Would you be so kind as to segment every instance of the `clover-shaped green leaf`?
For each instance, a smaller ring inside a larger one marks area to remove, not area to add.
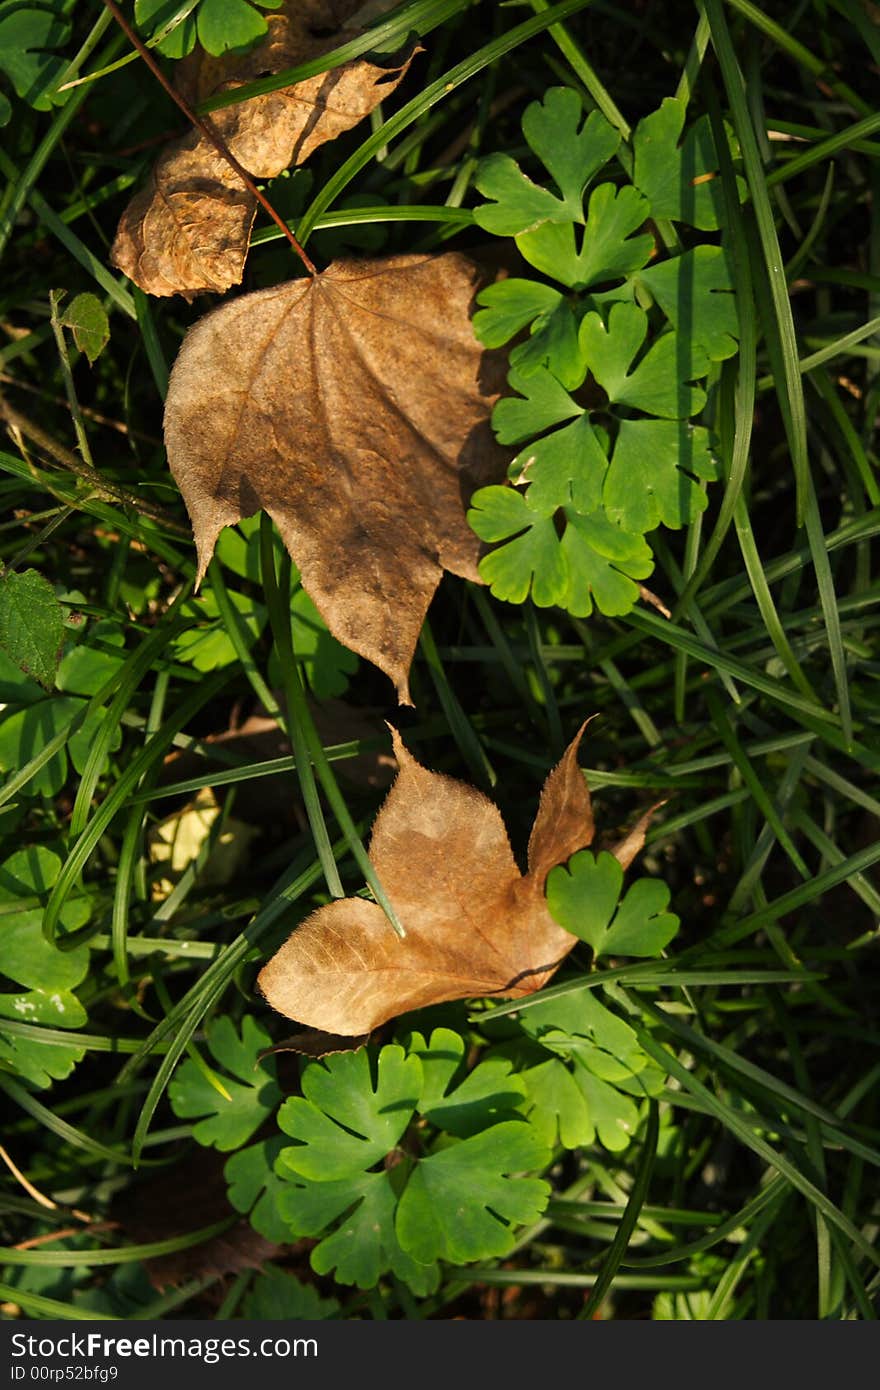
[[[540,315],[551,314],[563,301],[562,292],[538,282],[516,277],[511,277],[492,284],[478,293],[477,303],[481,306],[473,316],[473,328],[477,337],[488,349],[502,346]]]
[[[524,377],[545,366],[570,391],[583,383],[586,371],[577,337],[578,324],[572,303],[559,291],[535,281],[513,278],[497,282],[479,293],[477,302],[482,306],[473,317],[474,334],[489,348],[500,347],[525,328],[530,327],[530,338],[511,349],[510,364]],[[590,298],[591,304],[606,296]]]
[[[85,1047],[70,1043],[45,1042],[30,1033],[26,1035],[9,1033],[0,1025],[0,1071],[10,1072],[38,1090],[50,1087],[54,1080],[65,1080],[86,1054]],[[50,1020],[55,1025],[64,1020]]]
[[[475,179],[477,190],[493,201],[475,209],[474,216],[477,223],[485,230],[498,235],[512,235],[536,227],[548,221],[569,220],[573,211],[551,192],[532,181],[509,155],[497,153],[489,156],[481,161]]]
[[[508,377],[509,383],[520,395],[502,397],[493,409],[492,424],[499,443],[506,444],[516,443],[533,435],[538,434],[561,422],[584,414],[584,408],[578,405],[552,372],[542,366],[527,375],[513,368]]]
[[[640,1100],[647,1096],[658,1097],[667,1085],[668,1072],[650,1059],[646,1059],[646,1064],[640,1070],[625,1078],[619,1078],[614,1083],[617,1089],[635,1097]],[[594,1067],[594,1074],[600,1074]]]
[[[542,102],[531,103],[525,111],[522,124],[527,143],[549,171],[562,197],[532,182],[508,155],[493,155],[482,161],[475,180],[477,189],[493,201],[475,209],[475,220],[483,229],[498,235],[516,235],[548,222],[583,222],[583,193],[597,171],[613,156],[621,137],[598,111],[584,118],[583,108],[577,93],[565,87],[548,89]]]
[[[611,522],[602,510],[584,516],[571,507],[562,508],[565,526],[560,540],[554,517],[539,514],[529,506],[529,499],[512,488],[494,486],[478,490],[472,497],[467,520],[478,536],[488,542],[507,541],[480,560],[480,574],[496,597],[521,604],[530,593],[536,606],[564,605],[574,616],[589,616],[595,604],[605,614],[616,615],[629,612],[639,596],[636,580],[649,576],[653,566],[652,554],[642,535],[629,534]]]
[[[526,445],[511,463],[509,473],[515,483],[528,483],[528,504],[530,509],[543,516],[550,516],[560,507],[571,506],[580,513],[588,514],[599,510],[603,504],[603,487],[608,467],[605,440],[585,412],[572,422]]]
[[[330,1181],[313,1181],[293,1175],[278,1197],[279,1211],[291,1232],[307,1236],[318,1236],[327,1232],[313,1250],[310,1259],[312,1267],[319,1274],[333,1274],[337,1282],[365,1288],[373,1287],[384,1272],[390,1270],[419,1294],[425,1295],[435,1290],[439,1282],[439,1270],[435,1262],[416,1259],[401,1246],[395,1223],[399,1196],[388,1171],[361,1173]]]
[[[636,1127],[639,1113],[632,1097],[641,1099],[662,1089],[665,1079],[661,1069],[654,1066],[642,1048],[632,1027],[599,999],[595,990],[585,988],[539,1002],[522,1011],[521,1029],[554,1056],[552,1066],[543,1063],[523,1075],[528,1090],[527,1113],[529,1120],[545,1137],[558,1132],[560,1141],[567,1147],[592,1143],[597,1136],[603,1146],[615,1152],[626,1147]],[[597,883],[597,896],[601,901],[603,885]],[[606,882],[604,889],[606,898],[613,896]],[[607,997],[614,993],[609,985],[602,993]],[[613,856],[601,855],[603,862]]]
[[[543,516],[532,510],[523,494],[510,487],[492,486],[475,491],[467,517],[470,526],[482,540],[492,543],[507,541],[479,560],[479,573],[495,597],[513,603],[523,603],[530,594],[539,607],[564,606],[568,590],[568,571],[553,517]]]
[[[679,143],[686,116],[686,102],[676,98],[665,98],[658,110],[643,118],[638,125],[633,136],[634,158],[633,182],[649,201],[654,218],[677,220],[707,231],[718,228],[724,221],[724,193],[718,171],[718,160],[708,116],[703,116],[689,129],[683,141]],[[737,182],[741,197],[745,190],[744,181],[738,178]]]
[[[514,1224],[535,1221],[544,1209],[551,1188],[543,1179],[508,1176],[526,1170],[545,1166],[551,1154],[534,1130],[525,1121],[509,1121],[438,1150],[420,1161],[411,1175],[399,1204],[396,1226],[401,1245],[423,1264],[441,1258],[460,1263],[508,1253],[515,1242]]]
[[[552,1058],[522,1073],[528,1089],[528,1118],[531,1125],[547,1142],[571,1149],[592,1145],[597,1140],[610,1151],[619,1152],[627,1147],[638,1125],[638,1108],[619,1083],[613,1084],[601,1078],[578,1058],[568,1065],[559,1058]]]
[[[583,1096],[591,1122],[603,1146],[612,1152],[620,1152],[628,1146],[638,1125],[638,1110],[633,1101],[617,1087],[602,1079],[581,1063],[576,1063],[573,1069],[573,1078]]]
[[[614,524],[602,509],[586,516],[565,507],[567,523],[561,545],[569,582],[564,605],[573,616],[588,617],[595,607],[608,616],[619,616],[631,610],[640,595],[637,581],[647,578],[653,570],[653,554],[641,534],[633,534]]]
[[[729,258],[724,247],[698,246],[649,266],[656,249],[648,218],[689,218],[696,226],[718,226],[717,159],[705,119],[684,135],[685,103],[673,99],[639,124],[633,183],[601,181],[586,194],[589,184],[617,147],[616,133],[598,116],[583,123],[577,96],[566,89],[552,89],[522,119],[525,138],[552,178],[553,190],[531,181],[507,155],[483,162],[480,189],[495,200],[475,213],[480,226],[514,238],[524,259],[568,292],[519,277],[481,291],[474,332],[493,349],[528,331],[509,351],[511,394],[498,401],[491,420],[499,443],[521,445],[507,472],[521,493],[495,486],[479,490],[472,498],[468,522],[481,539],[497,547],[480,560],[480,573],[496,597],[520,604],[530,595],[537,606],[560,605],[579,618],[597,609],[612,616],[629,612],[654,565],[643,535],[662,524],[675,529],[693,520],[707,505],[704,483],[718,475],[706,430],[687,425],[708,399],[700,382],[713,363],[734,355],[739,328]]]
[[[605,1079],[617,1082],[638,1073],[647,1065],[648,1059],[638,1041],[636,1033],[625,1020],[602,1004],[592,989],[582,989],[538,1004],[523,1012],[522,1030],[556,1055],[574,1058]]]
[[[294,1275],[272,1264],[259,1273],[250,1285],[241,1306],[241,1317],[250,1320],[322,1320],[336,1318],[341,1307],[335,1298],[323,1298],[314,1285],[303,1283]]]
[[[406,1055],[403,1048],[393,1045],[384,1047],[379,1054],[375,1084],[371,1076],[369,1051],[363,1048],[353,1052],[335,1054],[304,1069],[302,1084],[303,1096],[288,1098],[279,1112],[279,1127],[298,1142],[285,1148],[279,1160],[279,1170],[322,1181],[349,1177],[370,1167],[394,1148],[414,1114],[423,1082],[419,1058]]]
[[[89,952],[87,946],[65,951],[48,941],[42,931],[44,903],[61,870],[61,858],[46,846],[32,846],[16,852],[0,865],[0,904],[3,908],[1,972],[24,989],[20,991],[0,992],[0,1015],[28,1023],[75,1028],[86,1022],[86,1011],[72,991],[88,974]],[[87,923],[91,911],[88,899],[79,895],[69,898],[61,912],[61,926],[73,931]]]
[[[648,334],[648,315],[634,303],[618,303],[611,306],[607,327],[598,312],[587,313],[580,326],[579,340],[586,363],[612,403],[632,407],[648,414],[676,420],[690,417],[701,409],[707,399],[704,391],[690,382],[708,371],[708,360],[699,348],[674,331],[657,338],[637,363],[633,364]]]
[[[612,158],[620,143],[620,135],[599,112],[593,111],[585,118],[580,96],[568,86],[547,89],[542,102],[532,102],[525,110],[522,121],[523,133],[530,147],[546,167],[560,191],[567,207],[574,210],[574,220],[583,221],[582,201],[584,192],[596,173]]]
[[[654,237],[649,233],[634,234],[644,223],[650,212],[649,203],[629,184],[618,189],[606,181],[598,185],[591,193],[585,227],[577,233],[573,223],[546,223],[516,238],[517,247],[528,262],[540,271],[574,289],[584,290],[593,285],[627,275],[645,266],[654,249]]]
[[[429,1292],[438,1285],[438,1259],[473,1260],[509,1250],[514,1240],[513,1224],[532,1219],[543,1209],[549,1189],[540,1179],[508,1175],[546,1165],[550,1152],[525,1121],[514,1115],[525,1102],[525,1088],[504,1057],[489,1058],[464,1075],[464,1040],[441,1027],[428,1038],[415,1032],[405,1048],[393,1043],[380,1049],[374,1075],[369,1051],[333,1054],[303,1071],[303,1097],[286,1100],[279,1113],[279,1124],[297,1143],[281,1147],[274,1165],[283,1183],[274,1200],[289,1233],[320,1238],[310,1258],[317,1273],[334,1272],[338,1281],[369,1288],[389,1269],[418,1292]],[[246,1183],[236,1205],[254,1201],[254,1185]],[[425,1124],[443,1128],[433,1145]],[[417,1112],[421,1117],[410,1138],[405,1137]]]
[[[729,255],[724,247],[702,245],[638,271],[636,282],[647,289],[676,329],[713,361],[720,361],[735,355],[740,330]]]
[[[570,304],[563,299],[552,311],[540,314],[532,324],[529,338],[512,349],[510,356],[511,367],[526,375],[540,368],[548,368],[567,389],[575,389],[584,380],[585,370],[578,340],[577,320]]]
[[[526,1115],[536,1132],[548,1146],[554,1147],[559,1143],[569,1150],[592,1143],[595,1133],[583,1092],[575,1081],[570,1068],[560,1058],[550,1057],[545,1061],[527,1069],[521,1075],[527,1091]]]
[[[67,65],[67,58],[57,52],[68,40],[72,28],[60,5],[32,0],[4,0],[0,5],[0,70],[5,71],[19,97],[37,110],[46,111],[66,100],[68,93],[56,93],[52,90]]]
[[[277,1199],[279,1214],[295,1235],[324,1236],[311,1255],[312,1266],[319,1274],[334,1271],[338,1281],[371,1288],[388,1268],[418,1291],[429,1292],[437,1283],[438,1273],[401,1249],[394,1227],[398,1196],[388,1171],[366,1172],[393,1150],[413,1116],[422,1086],[422,1068],[418,1056],[407,1056],[402,1047],[390,1044],[380,1051],[374,1083],[367,1049],[331,1055],[322,1062],[309,1064],[303,1072],[303,1098],[289,1098],[279,1111],[279,1125],[298,1142],[282,1148],[275,1163],[277,1173],[286,1180]]]
[[[717,477],[717,464],[710,448],[708,431],[679,420],[628,420],[621,422],[611,461],[605,477],[602,498],[608,518],[630,531],[650,531],[660,524],[676,530],[695,518],[707,505],[706,494],[695,479],[711,480]]]
[[[251,1224],[258,1233],[273,1244],[282,1244],[290,1238],[290,1228],[280,1214],[278,1200],[285,1181],[275,1173],[275,1162],[286,1141],[282,1136],[275,1136],[238,1150],[225,1162],[224,1173],[228,1186],[228,1199],[236,1210],[249,1216]]]
[[[213,1058],[225,1070],[221,1076],[189,1059],[181,1065],[169,1087],[169,1099],[176,1116],[183,1118],[201,1117],[193,1127],[193,1136],[201,1143],[227,1152],[246,1143],[282,1097],[275,1078],[275,1067],[271,1058],[259,1062],[259,1055],[270,1043],[269,1033],[249,1015],[243,1016],[240,1037],[229,1015],[223,1015],[208,1026],[207,1043]]]
[[[420,1114],[439,1129],[460,1138],[466,1138],[498,1122],[515,1118],[525,1096],[525,1088],[519,1077],[513,1073],[511,1061],[502,1057],[490,1057],[481,1061],[462,1077],[466,1046],[464,1038],[450,1029],[438,1028],[433,1031],[429,1041],[416,1032],[408,1040],[408,1050],[421,1060],[423,1081],[418,1107]]]
[[[229,51],[246,50],[266,34],[267,24],[259,9],[278,9],[283,0],[201,0],[191,10],[156,46],[167,57],[180,58],[192,51],[197,37],[203,48],[215,57]],[[180,0],[135,0],[135,18],[140,28],[155,37],[173,23],[181,9]]]
[[[547,882],[547,902],[554,919],[564,928],[588,943],[596,956],[615,955],[646,957],[658,956],[676,933],[680,924],[676,916],[666,911],[669,901],[669,889],[663,881],[644,878],[637,880],[620,900],[623,872],[619,863],[611,854],[603,852],[596,856],[586,849],[574,855],[565,866],[561,865],[550,871]]]

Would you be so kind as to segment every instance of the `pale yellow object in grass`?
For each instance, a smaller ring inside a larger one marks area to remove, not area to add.
[[[222,812],[212,788],[203,788],[189,805],[167,817],[151,830],[148,836],[148,851],[151,864],[167,866],[168,873],[156,877],[151,884],[151,896],[154,901],[165,901],[184,872],[195,863],[199,886],[221,886],[232,880],[248,853],[250,846],[259,833],[258,829],[229,816],[216,834],[214,828]]]

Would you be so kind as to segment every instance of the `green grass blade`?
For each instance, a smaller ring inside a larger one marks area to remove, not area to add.
[[[321,217],[357,174],[387,144],[433,106],[507,53],[549,28],[553,24],[584,8],[590,0],[562,0],[545,12],[516,26],[505,34],[482,47],[431,84],[385,122],[335,171],[304,213],[297,226],[297,236],[301,244],[305,243]]]
[[[637,1167],[634,1173],[632,1189],[611,1246],[599,1272],[594,1285],[579,1315],[581,1319],[591,1318],[612,1286],[619,1269],[624,1260],[630,1239],[647,1196],[656,1157],[659,1135],[659,1108],[656,1101],[651,1101],[648,1108],[645,1135]]]
[[[649,1056],[678,1080],[685,1090],[702,1101],[720,1124],[745,1147],[751,1150],[779,1173],[840,1231],[871,1263],[880,1268],[880,1253],[867,1237],[787,1158],[753,1132],[738,1113],[702,1084],[677,1058],[673,1057],[642,1027],[632,1023],[642,1047]]]
[[[131,791],[137,786],[148,769],[162,757],[171,745],[175,736],[230,680],[230,671],[223,670],[209,677],[181,703],[176,712],[133,758],[79,837],[64,864],[48,901],[44,917],[43,930],[49,940],[55,939],[60,911],[69,893],[78,880],[81,872],[105,831],[125,804]],[[65,935],[60,944],[68,948],[79,941],[79,933]]]

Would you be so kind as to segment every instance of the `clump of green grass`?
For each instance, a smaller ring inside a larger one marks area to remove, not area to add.
[[[880,235],[874,167],[880,123],[858,76],[880,60],[877,35],[857,5],[800,5],[772,19],[745,0],[707,0],[699,17],[673,6],[647,25],[622,9],[532,0],[526,12],[423,0],[412,6],[428,50],[367,135],[355,129],[269,192],[322,263],[345,248],[394,251],[486,246],[472,216],[479,157],[500,150],[522,160],[521,110],[553,84],[568,86],[620,131],[623,170],[638,119],[673,94],[711,121],[727,191],[744,178],[746,198],[726,200],[741,346],[710,375],[706,412],[723,478],[684,531],[653,533],[654,589],[673,617],[642,605],[616,618],[500,603],[479,587],[444,581],[416,658],[407,741],[429,765],[491,787],[522,850],[540,782],[577,725],[595,712],[583,756],[605,826],[625,826],[635,806],[661,800],[640,871],[667,882],[682,927],[663,960],[601,975],[603,996],[662,1078],[654,1094],[635,1096],[637,1123],[622,1149],[592,1143],[556,1152],[548,1205],[505,1257],[444,1268],[430,1294],[386,1275],[368,1292],[326,1282],[307,1316],[493,1316],[505,1287],[504,1317],[873,1318],[879,1286],[872,1171],[880,1161],[873,1018],[878,886],[876,583],[871,542],[880,528],[875,423],[880,392]],[[1,160],[2,340],[2,561],[16,572],[34,568],[52,584],[66,619],[64,657],[49,691],[0,654],[0,916],[32,942],[33,960],[5,983],[0,1024],[0,1084],[14,1112],[2,1142],[3,1299],[29,1317],[269,1316],[271,1282],[285,1275],[286,1308],[313,1276],[280,1241],[267,1273],[213,1271],[157,1296],[144,1262],[189,1249],[240,1218],[221,1198],[214,1219],[145,1244],[111,1223],[140,1184],[177,1175],[198,1141],[168,1101],[171,1081],[190,1065],[222,1096],[227,1081],[208,1044],[210,1026],[256,1014],[278,1041],[286,1028],[253,994],[255,971],[295,923],[337,887],[357,893],[365,880],[352,848],[365,837],[383,791],[342,780],[351,759],[384,750],[384,731],[312,735],[330,685],[359,709],[397,715],[383,678],[362,662],[355,673],[324,645],[291,656],[266,614],[255,531],[220,545],[205,598],[193,599],[194,553],[160,445],[161,401],[177,345],[204,306],[149,300],[111,271],[106,253],[122,203],[177,116],[138,62],[113,72],[125,40],[77,16],[63,49],[69,73],[103,73],[54,106],[14,102]],[[91,368],[52,313],[51,290],[97,295],[109,319],[110,344]],[[210,787],[216,813],[168,892],[154,832]],[[263,754],[220,734],[259,708],[286,728],[285,679],[306,681],[300,736]],[[504,1051],[514,1005],[441,1015],[485,1057]],[[271,284],[292,272],[276,228],[257,228],[247,284]],[[245,824],[259,834],[229,876],[215,871]],[[264,786],[280,797],[262,822],[245,797]],[[296,776],[311,759],[330,798]],[[298,1065],[279,1060],[284,1091],[298,1088]],[[48,964],[34,923],[61,947]],[[59,992],[69,1011],[50,1015],[46,991]]]

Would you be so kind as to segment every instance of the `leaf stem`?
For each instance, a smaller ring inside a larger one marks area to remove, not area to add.
[[[102,0],[105,6],[162,87],[195,128],[207,139],[243,182],[248,190],[279,228],[301,261],[310,276],[315,277],[318,273],[315,266],[294,234],[231,151],[214,127],[194,110],[168,79],[144,42],[139,37],[114,0]]]
[[[43,451],[60,466],[91,485],[95,496],[119,504],[132,507],[135,512],[182,536],[189,536],[189,529],[160,507],[151,503],[113,482],[50,436],[42,427],[11,405],[6,398],[0,395],[0,418]],[[65,503],[73,505],[68,498],[62,498]]]
[[[94,471],[94,462],[74,383],[69,355],[59,314],[59,303],[67,292],[63,290],[50,290],[49,297],[51,327],[56,344],[66,396],[80,452],[87,466]]]

